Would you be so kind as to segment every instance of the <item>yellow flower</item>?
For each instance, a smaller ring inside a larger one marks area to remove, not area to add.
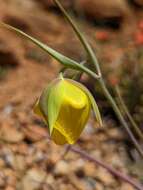
[[[90,93],[84,86],[77,82],[70,79],[65,79],[61,78],[63,79],[55,79],[43,92],[41,96],[36,104],[34,108],[35,113],[43,117],[47,124],[48,124],[50,135],[52,139],[55,143],[60,145],[68,143],[69,144],[73,144],[76,142],[84,128],[88,120],[92,105],[96,113],[96,117],[100,124],[101,124],[101,120],[99,111],[94,99]]]

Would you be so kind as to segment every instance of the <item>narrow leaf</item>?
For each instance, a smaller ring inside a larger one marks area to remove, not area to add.
[[[59,0],[54,0],[54,1],[61,11],[69,23],[76,34],[78,38],[83,46],[91,61],[94,65],[97,70],[98,74],[95,75],[99,76],[99,78],[101,77],[101,73],[97,58],[96,57],[96,56],[91,46],[83,34],[79,29],[77,25],[75,24],[73,20],[69,15],[62,5]]]
[[[101,77],[97,75],[92,71],[86,67],[82,65],[81,65],[77,62],[63,55],[51,48],[45,44],[34,38],[20,30],[14,27],[9,25],[2,22],[0,22],[0,26],[2,26],[17,33],[18,34],[19,34],[32,42],[45,51],[54,58],[66,67],[67,67],[77,70],[82,71],[90,75],[91,77],[95,78],[99,78]]]

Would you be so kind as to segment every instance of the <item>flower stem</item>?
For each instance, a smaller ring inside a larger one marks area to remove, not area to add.
[[[140,139],[143,141],[143,134],[139,127],[134,120],[129,111],[126,105],[125,104],[120,92],[120,90],[118,85],[115,86],[115,91],[117,95],[118,100],[119,98],[119,103],[120,103],[122,108],[124,112],[127,116],[129,120],[132,125],[132,126],[134,129],[134,130]]]
[[[129,127],[117,105],[107,88],[102,77],[102,74],[99,63],[94,52],[92,48],[85,37],[81,32],[78,27],[73,21],[72,19],[62,5],[59,0],[54,0],[54,1],[61,11],[73,29],[79,39],[85,50],[87,54],[90,59],[91,62],[96,69],[97,70],[97,74],[95,73],[94,77],[93,75],[93,71],[90,70],[90,73],[88,68],[87,67],[86,73],[90,76],[99,81],[101,87],[106,97],[110,103],[114,110],[120,122],[126,130],[134,145],[141,156],[143,157],[143,152]]]
[[[98,77],[99,78],[101,77],[101,73],[97,58],[96,57],[94,52],[90,45],[85,37],[80,31],[78,27],[73,21],[72,19],[62,5],[59,0],[53,0],[61,11],[71,26],[79,39],[84,47],[84,48],[86,51],[90,60],[93,64],[97,70],[97,74],[96,74]]]
[[[111,167],[105,164],[101,161],[95,158],[94,158],[87,153],[73,146],[71,146],[70,149],[71,151],[76,153],[80,155],[84,158],[87,159],[87,160],[99,165],[104,168],[109,172],[116,177],[117,177],[128,183],[138,190],[143,190],[143,186],[142,185],[137,183],[134,181],[129,177],[125,175],[118,171],[117,171]]]
[[[110,103],[116,114],[119,120],[122,125],[126,130],[133,143],[137,150],[139,154],[143,157],[143,151],[135,138],[130,129],[128,126],[128,125],[121,113],[121,112],[118,107],[116,103],[112,97],[110,93],[105,85],[104,80],[101,78],[102,79],[98,80],[103,91],[106,97]]]
[[[133,179],[132,179],[128,176],[118,171],[110,166],[109,166],[102,161],[97,159],[94,156],[94,158],[91,156],[86,152],[76,147],[71,145],[67,145],[65,148],[65,150],[61,157],[61,159],[64,159],[68,152],[69,153],[71,151],[77,154],[78,154],[87,160],[92,162],[100,166],[105,169],[113,175],[118,178],[128,183],[138,190],[143,190],[143,186],[137,182],[133,181]],[[36,141],[36,143],[41,141],[49,139],[49,135],[42,135],[41,133],[41,136],[40,140]],[[37,133],[36,131],[35,133]]]

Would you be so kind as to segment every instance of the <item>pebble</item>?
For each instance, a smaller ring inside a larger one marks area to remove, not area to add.
[[[56,175],[65,175],[69,174],[70,170],[70,168],[69,164],[65,161],[62,161],[62,160],[58,162],[55,167],[54,172]]]
[[[130,184],[124,183],[123,183],[120,188],[120,190],[134,190],[134,189]]]
[[[106,170],[100,167],[100,169],[99,167],[96,173],[96,178],[101,181],[102,181],[105,186],[108,186],[114,183],[115,182],[113,176]]]
[[[22,190],[34,190],[40,188],[42,185],[42,183],[45,183],[46,176],[46,172],[45,172],[42,170],[34,168],[30,169],[22,180],[21,183],[20,183],[18,188],[20,188]]]
[[[15,188],[11,186],[8,186],[4,189],[7,190],[15,190]]]
[[[10,143],[17,143],[23,140],[24,138],[24,137],[23,133],[19,131],[14,127],[7,123],[3,123],[1,127],[0,134],[0,139],[1,139]]]

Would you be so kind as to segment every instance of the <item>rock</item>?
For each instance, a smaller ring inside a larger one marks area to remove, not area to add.
[[[4,168],[6,169],[3,169],[4,177],[4,179],[6,179],[7,184],[11,186],[15,186],[16,184],[16,172],[13,170],[8,168]]]
[[[39,163],[43,161],[44,159],[45,161],[46,156],[43,152],[39,150],[40,151],[36,151],[36,153],[34,155],[33,161],[35,162],[39,162]]]
[[[103,0],[100,1],[96,0],[77,0],[77,4],[76,5],[77,9],[81,9],[79,10],[84,13],[88,16],[93,19],[104,18],[120,18],[126,16],[130,12],[128,6],[124,0],[107,0],[109,1]]]
[[[108,41],[110,39],[110,35],[109,32],[105,31],[97,31],[95,35],[96,39],[102,42]]]
[[[85,15],[93,20],[102,19],[107,19],[112,20],[112,18],[119,19],[119,20],[125,17],[127,17],[131,15],[131,12],[127,3],[123,0],[107,0],[109,1],[103,0],[100,1],[96,0],[78,0],[74,1],[70,0],[62,0],[61,2],[65,9],[72,9],[76,11],[76,12],[80,14],[80,13],[85,14]],[[51,0],[41,0],[40,2],[38,1],[44,8],[48,9],[54,7],[54,8],[57,7],[53,1]],[[113,21],[114,23],[114,20]]]
[[[12,49],[7,46],[4,42],[0,40],[0,65],[6,67],[14,67],[19,65],[19,63],[18,59],[14,53],[13,53]]]
[[[21,143],[15,146],[15,152],[19,153],[17,154],[28,155],[29,151],[29,148],[27,144],[25,143]],[[30,148],[31,148],[31,147],[30,146]]]
[[[51,0],[41,0],[40,3],[40,5],[41,3],[43,7],[46,8],[50,8],[55,6],[55,3]]]
[[[7,123],[3,123],[0,128],[0,139],[4,141],[6,141],[10,143],[17,143],[23,140],[24,138],[24,137],[23,133],[19,131],[14,127]]]
[[[6,15],[3,19],[4,22],[17,28],[27,32],[28,30],[29,32],[29,26],[27,22],[25,21],[23,21],[25,20],[15,15]]]
[[[73,186],[70,184],[60,184],[59,189],[60,190],[73,190]]]
[[[75,163],[75,160],[71,161],[70,164],[71,168],[70,166],[70,170],[76,174],[76,176],[84,176],[85,175],[84,172],[85,160],[84,160],[80,158],[78,158],[78,160],[77,158]]]
[[[123,170],[124,166],[123,161],[121,156],[116,153],[115,155],[115,152],[113,152],[112,155],[112,157],[110,153],[106,155],[106,162],[111,163],[113,167],[118,168],[120,168],[121,172]]]
[[[5,117],[3,118],[7,118],[9,114],[10,115],[12,112],[14,107],[12,106],[14,105],[9,104],[7,105],[3,108],[2,115],[3,116]]]
[[[41,0],[40,3],[40,5],[41,3],[43,7],[47,9],[48,8],[57,7],[53,0]],[[72,2],[71,0],[61,0],[62,5],[66,8],[70,6]],[[38,0],[38,2],[39,2],[39,1]]]
[[[65,175],[69,174],[70,168],[68,163],[64,161],[60,160],[62,161],[58,161],[55,167],[54,173],[57,175]]]
[[[46,172],[45,172],[42,170],[34,168],[33,168],[29,170],[25,176],[20,182],[17,186],[17,188],[21,189],[22,190],[35,190],[40,188],[43,182],[44,184],[46,177]]]
[[[98,168],[98,170],[96,172],[96,178],[102,181],[105,186],[108,186],[114,183],[115,182],[113,177],[112,176],[109,172],[102,168]]]
[[[114,140],[119,141],[123,140],[125,138],[124,135],[121,130],[120,130],[116,128],[110,128],[107,132],[108,137]]]
[[[135,3],[140,6],[143,6],[143,0],[134,0]]]
[[[134,190],[134,188],[130,185],[126,183],[123,183],[121,186],[120,190]]]
[[[25,135],[27,139],[33,142],[35,141],[42,140],[44,137],[45,139],[48,133],[46,129],[38,126],[39,125],[28,125],[24,127],[23,126],[23,130]]]
[[[54,184],[54,178],[52,174],[49,174],[46,179],[46,183],[51,185]]]
[[[141,31],[137,31],[135,34],[135,44],[140,45],[142,46],[143,44],[143,32]]]
[[[85,162],[84,167],[84,171],[86,176],[94,177],[95,175],[96,169],[95,164],[87,162]]]
[[[15,190],[15,188],[11,186],[8,186],[4,189],[7,190]]]
[[[4,167],[5,165],[5,163],[3,159],[1,157],[0,160],[0,169]]]
[[[16,120],[17,118],[19,122],[23,125],[27,124],[28,122],[29,124],[29,119],[26,112],[22,112],[18,111],[20,112],[15,113]]]
[[[15,162],[14,165],[14,169],[22,171],[25,170],[26,166],[26,161],[24,156],[20,155],[15,155],[15,160],[14,158]]]
[[[101,183],[97,182],[96,183],[96,190],[104,190],[104,187]]]
[[[139,23],[138,28],[139,26],[140,31],[142,31],[143,33],[143,21],[142,19]]]
[[[11,167],[13,167],[14,163],[14,155],[10,149],[5,147],[4,147],[1,152],[2,155],[6,166]]]
[[[4,188],[5,184],[5,181],[3,177],[1,175],[0,178],[0,188]]]

